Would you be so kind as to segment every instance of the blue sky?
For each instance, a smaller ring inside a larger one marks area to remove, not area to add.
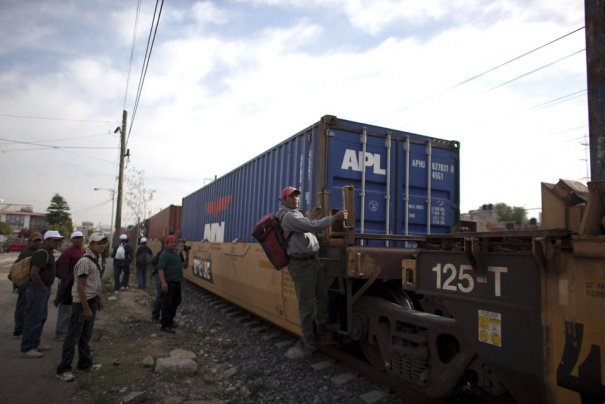
[[[349,119],[461,142],[461,207],[464,212],[484,204],[501,202],[532,209],[540,206],[540,181],[555,182],[560,178],[586,181],[587,170],[585,141],[587,133],[585,34],[583,29],[512,63],[446,92],[451,86],[584,26],[583,0],[537,1],[353,0],[226,0],[218,1],[166,1],[128,148],[132,151],[128,167],[145,171],[147,185],[157,191],[149,209],[154,213],[201,187],[209,178],[226,173],[327,114]],[[107,192],[93,192],[94,187],[113,188],[117,171],[117,136],[113,132],[125,107],[130,118],[155,2],[142,0],[129,85],[126,91],[137,1],[1,1],[0,8],[0,198],[13,203],[30,203],[43,212],[55,192],[66,197],[76,221],[109,222],[111,206]],[[91,147],[95,149],[34,148],[14,141],[62,146]],[[532,74],[501,85],[535,70]]]

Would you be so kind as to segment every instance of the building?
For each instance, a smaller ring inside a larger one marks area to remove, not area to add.
[[[41,232],[47,228],[48,224],[45,213],[38,213],[33,211],[33,206],[22,204],[16,204],[0,203],[0,221],[7,223],[12,227],[13,234],[17,234],[24,229]]]

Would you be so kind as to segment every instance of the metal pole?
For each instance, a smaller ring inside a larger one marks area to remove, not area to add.
[[[114,218],[114,211],[115,193],[115,189],[113,189],[111,190],[112,196],[112,208],[111,212],[110,223],[113,222]],[[115,233],[112,228],[112,230],[110,235],[110,239],[112,242],[113,243],[113,237]],[[113,244],[112,245],[111,247],[113,247]],[[111,224],[110,227],[111,229]]]
[[[118,189],[117,204],[116,208],[115,227],[113,237],[113,245],[116,245],[121,229],[122,202],[123,194],[123,182],[124,170],[125,146],[125,141],[127,122],[127,111],[123,111],[122,127],[120,133],[120,157],[119,166]]]
[[[585,21],[586,43],[587,77],[590,153],[591,181],[605,180],[605,55],[605,0],[585,0]]]

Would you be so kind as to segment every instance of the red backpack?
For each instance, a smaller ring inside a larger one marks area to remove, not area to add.
[[[287,252],[288,240],[293,233],[290,233],[286,239],[278,217],[273,213],[268,213],[261,218],[257,223],[254,228],[252,235],[256,240],[258,240],[270,261],[277,271],[288,265],[289,259]]]

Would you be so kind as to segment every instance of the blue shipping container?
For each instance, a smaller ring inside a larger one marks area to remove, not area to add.
[[[356,233],[392,235],[448,234],[459,219],[459,143],[340,119],[333,116],[324,116],[321,120],[183,199],[182,208],[182,235],[185,239],[195,241],[206,239],[212,242],[230,242],[237,239],[246,242],[255,242],[250,233],[258,219],[266,213],[280,209],[279,194],[284,186],[293,185],[302,191],[300,210],[311,210],[317,203],[317,193],[328,190],[330,197],[330,208],[337,209],[342,206],[341,186],[354,185],[355,191]]]

